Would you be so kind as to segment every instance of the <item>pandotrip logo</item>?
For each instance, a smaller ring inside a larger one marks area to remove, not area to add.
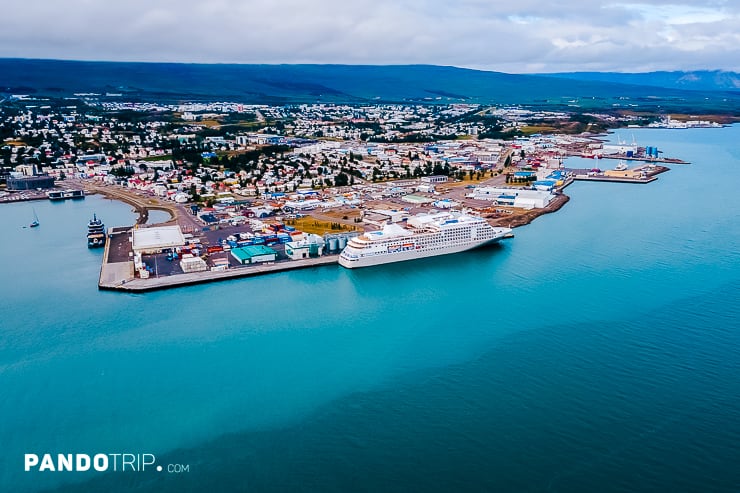
[[[110,471],[117,472],[145,472],[149,470],[156,470],[161,472],[164,468],[156,465],[156,455],[149,453],[138,454],[130,453],[60,454],[35,454],[27,453],[24,457],[24,468],[26,472],[34,471],[39,472],[85,472],[89,471],[106,472]]]
[[[41,472],[45,473],[56,472],[143,472],[152,471],[161,472],[165,471],[171,474],[190,473],[190,464],[170,463],[165,466],[157,464],[156,455],[149,453],[138,454],[132,453],[60,454],[40,454],[26,453],[24,457],[24,471],[29,472]]]

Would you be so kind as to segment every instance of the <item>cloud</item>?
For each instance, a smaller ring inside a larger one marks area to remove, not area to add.
[[[611,0],[566,0],[562,2],[479,0],[440,1],[404,0],[305,1],[293,0],[177,0],[102,2],[91,0],[66,0],[62,2],[0,0],[0,7],[6,14],[0,34],[0,56],[7,57],[229,63],[281,63],[440,64],[512,72],[583,70],[611,70],[624,71],[712,69],[740,70],[740,3],[733,0],[706,0],[692,3],[682,0],[651,0],[622,2]]]

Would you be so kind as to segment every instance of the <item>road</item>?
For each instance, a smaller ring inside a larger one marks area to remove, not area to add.
[[[125,202],[134,207],[138,214],[137,224],[146,224],[149,210],[161,210],[170,214],[171,219],[164,224],[173,224],[177,222],[179,217],[183,215],[183,209],[174,204],[165,202],[142,192],[133,190],[129,190],[113,185],[105,185],[97,184],[89,180],[68,179],[67,181],[74,183],[85,190],[88,193],[96,193]]]

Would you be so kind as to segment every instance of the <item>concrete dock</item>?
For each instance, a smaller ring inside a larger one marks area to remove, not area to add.
[[[328,255],[322,257],[291,261],[287,260],[266,264],[261,264],[235,268],[224,271],[207,271],[149,278],[149,279],[132,278],[123,283],[119,280],[104,283],[102,274],[99,289],[133,292],[144,292],[190,285],[212,282],[284,271],[328,265],[338,265],[338,255]],[[131,262],[131,270],[133,273],[133,262]]]
[[[105,250],[98,283],[98,288],[102,290],[134,292],[138,293],[225,280],[260,275],[297,269],[303,269],[325,265],[337,265],[339,261],[339,255],[325,255],[320,257],[297,260],[284,260],[261,264],[248,265],[241,267],[233,267],[223,271],[208,271],[158,276],[142,279],[134,277],[134,264],[132,260],[121,258],[121,251],[131,251],[124,245],[129,243],[128,236],[131,228],[120,228],[111,232],[105,246]]]
[[[573,180],[582,181],[611,182],[618,183],[635,183],[642,184],[649,183],[658,179],[657,177],[651,176],[644,178],[615,177],[612,177],[596,174],[598,175],[576,175]]]
[[[670,170],[664,166],[650,165],[623,170],[626,174],[638,172],[643,172],[643,176],[626,176],[608,175],[603,172],[594,173],[592,170],[584,169],[567,169],[572,175],[574,180],[581,181],[611,182],[616,183],[629,183],[644,184],[652,182],[658,179],[657,175]]]

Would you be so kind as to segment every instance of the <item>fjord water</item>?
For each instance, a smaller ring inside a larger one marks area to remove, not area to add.
[[[539,218],[501,246],[457,255],[353,271],[327,267],[138,295],[96,291],[100,252],[86,250],[85,223],[95,210],[109,226],[134,222],[129,207],[91,196],[83,202],[2,205],[0,215],[4,235],[0,364],[0,491],[252,491],[414,491],[591,492],[738,491],[740,484],[740,213],[740,128],[633,131],[637,140],[692,163],[677,166],[650,185],[577,183],[566,189],[572,200],[559,212]],[[189,473],[23,473],[23,453],[155,453],[159,464],[188,464]],[[34,205],[42,227],[24,230]]]

